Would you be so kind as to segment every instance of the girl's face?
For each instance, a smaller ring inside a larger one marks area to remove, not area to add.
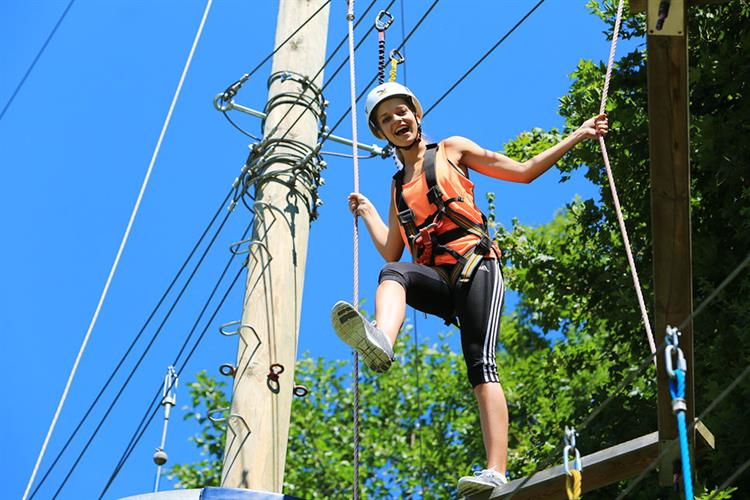
[[[381,131],[390,142],[397,146],[408,146],[417,138],[418,130],[418,120],[411,108],[403,98],[399,97],[394,97],[385,101],[378,105],[375,118]]]

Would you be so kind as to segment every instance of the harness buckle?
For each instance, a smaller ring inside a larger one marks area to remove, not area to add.
[[[434,233],[437,226],[437,222],[434,222],[422,228],[415,234],[410,237],[411,240],[415,249],[417,249],[417,254],[413,256],[416,262],[424,264],[432,264],[434,251],[433,248],[436,242]]]
[[[410,224],[415,224],[415,219],[413,211],[409,207],[407,209],[398,213],[398,218],[400,223],[404,226]]]
[[[475,253],[483,256],[489,254],[492,249],[492,242],[488,236],[484,235],[477,243],[475,247]]]
[[[438,185],[434,185],[428,189],[426,196],[429,202],[437,206],[442,211],[444,207],[443,200],[443,194]]]

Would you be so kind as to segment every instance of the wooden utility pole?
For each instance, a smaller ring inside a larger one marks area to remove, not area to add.
[[[276,53],[273,60],[264,133],[260,156],[266,156],[257,173],[262,180],[255,182],[256,195],[254,229],[249,243],[247,285],[240,332],[240,337],[222,475],[222,486],[276,492],[282,491],[288,437],[303,284],[314,184],[297,181],[308,176],[304,171],[292,170],[291,158],[303,159],[306,155],[300,152],[301,144],[313,149],[318,141],[318,117],[304,105],[316,98],[312,87],[300,83],[300,76],[311,79],[324,63],[329,9],[323,0],[280,0],[274,47],[279,47],[288,36],[322,7],[312,20]],[[323,77],[321,73],[312,83],[320,88]],[[302,104],[292,104],[302,95]],[[303,117],[290,129],[301,113]],[[282,120],[290,106],[293,110]]]

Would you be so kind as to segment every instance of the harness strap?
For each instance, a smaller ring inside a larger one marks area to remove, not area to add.
[[[438,183],[435,162],[437,144],[428,144],[423,160],[423,169],[427,185],[427,200],[438,209],[428,216],[422,224],[417,225],[413,211],[406,202],[403,196],[404,170],[394,175],[395,187],[395,200],[399,222],[404,230],[414,261],[435,265],[435,256],[447,253],[457,260],[450,277],[450,282],[454,285],[469,281],[479,263],[494,249],[486,228],[486,220],[483,215],[482,224],[477,223],[451,208],[452,203],[464,201],[462,197],[457,197],[446,199]],[[470,233],[478,238],[476,246],[464,255],[447,246],[451,242]],[[446,217],[458,227],[436,235],[434,231],[442,217]]]

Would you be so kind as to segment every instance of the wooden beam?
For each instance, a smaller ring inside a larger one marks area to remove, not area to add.
[[[659,447],[658,432],[654,432],[583,457],[582,464],[584,470],[582,489],[584,493],[634,476],[640,473],[657,457]],[[565,472],[562,465],[535,474],[521,489],[517,489],[524,479],[517,479],[508,484],[485,493],[468,497],[467,500],[501,499],[507,498],[513,493],[513,499],[521,500],[528,499],[540,500],[563,499],[567,498],[565,490]]]
[[[645,12],[647,6],[648,0],[630,0],[629,2],[630,12]],[[691,6],[705,4],[717,4],[726,3],[730,0],[688,0],[688,6]]]
[[[678,326],[690,316],[692,309],[690,194],[688,106],[688,40],[686,26],[683,27],[684,36],[647,36],[648,66],[649,140],[651,167],[651,210],[653,249],[655,334],[659,343],[664,339],[666,325]],[[677,429],[672,410],[667,376],[664,367],[664,355],[657,358],[658,398],[658,422],[659,438],[662,444],[677,438]],[[688,423],[694,419],[694,377],[692,321],[682,328],[680,346],[685,355],[687,363],[686,394]],[[671,464],[665,462],[661,468],[660,483],[665,486],[672,483]],[[660,0],[648,0],[655,3]]]
[[[583,470],[582,492],[586,492],[595,490],[613,483],[634,477],[650,466],[660,453],[659,433],[657,431],[585,456],[581,459]],[[507,498],[512,494],[514,499],[523,500],[550,500],[567,498],[565,487],[566,474],[562,464],[535,474],[520,490],[519,488],[525,479],[517,479],[506,485],[482,494],[469,496],[466,500],[491,500]],[[695,429],[702,449],[709,450],[715,448],[714,436],[700,420],[696,419]],[[673,447],[673,455],[679,456],[679,444]]]

